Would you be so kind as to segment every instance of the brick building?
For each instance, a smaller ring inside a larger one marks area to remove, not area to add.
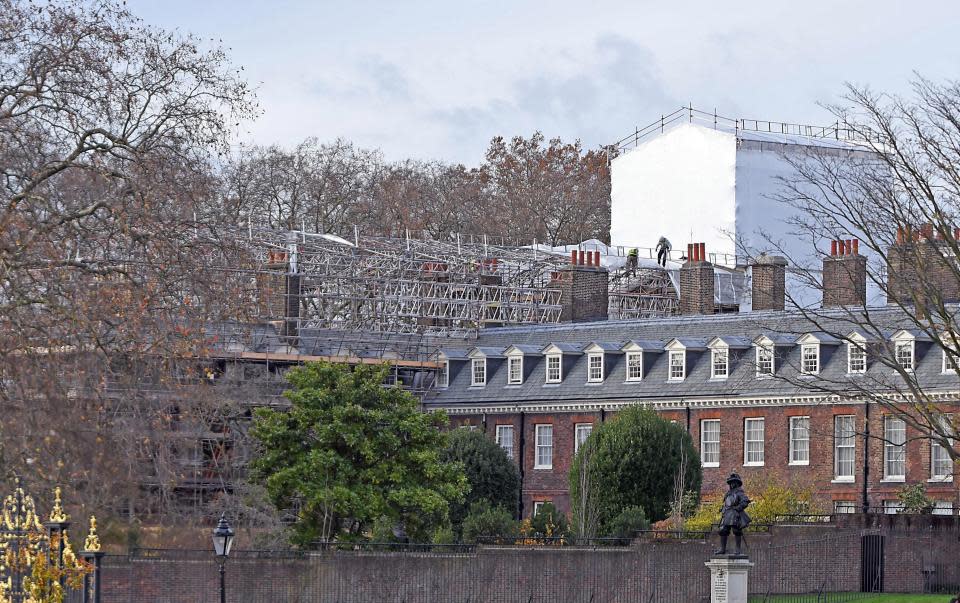
[[[564,511],[569,508],[567,477],[573,455],[593,428],[627,405],[643,404],[686,427],[700,452],[706,493],[717,491],[731,471],[738,471],[747,481],[773,475],[787,482],[814,486],[824,504],[838,512],[853,512],[865,507],[896,511],[898,490],[906,484],[922,483],[937,504],[936,512],[955,514],[960,507],[950,456],[924,433],[907,425],[884,405],[858,398],[856,390],[902,392],[899,373],[877,358],[893,358],[912,373],[944,414],[960,414],[960,376],[946,368],[945,356],[898,307],[870,308],[871,332],[855,327],[850,308],[862,300],[867,268],[851,242],[843,242],[825,261],[826,301],[815,321],[797,310],[783,310],[783,260],[763,257],[753,268],[764,277],[753,279],[753,297],[770,309],[738,314],[714,314],[713,292],[702,246],[689,254],[680,276],[683,317],[621,321],[591,320],[563,324],[484,329],[470,345],[441,347],[436,358],[447,367],[423,402],[428,409],[445,408],[455,425],[480,429],[494,439],[520,464],[522,479],[521,513],[528,516],[540,502],[551,501]],[[837,394],[848,382],[850,395]],[[564,303],[578,304],[575,296]]]

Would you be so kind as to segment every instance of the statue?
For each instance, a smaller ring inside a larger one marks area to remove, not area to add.
[[[732,473],[726,482],[730,487],[724,498],[719,527],[720,543],[720,549],[716,551],[714,555],[727,555],[727,542],[730,531],[734,532],[736,544],[734,556],[742,556],[742,532],[749,524],[751,520],[745,510],[750,502],[742,487],[743,481],[737,473]]]

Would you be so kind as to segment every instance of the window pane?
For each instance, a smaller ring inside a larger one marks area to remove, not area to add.
[[[669,364],[670,366],[669,379],[683,379],[685,371],[685,352],[681,351],[671,351],[669,355]]]
[[[552,425],[536,425],[536,466],[540,468],[552,468]]]
[[[864,373],[866,370],[866,352],[864,348],[858,345],[848,344],[848,371],[851,373]]]
[[[805,463],[809,462],[809,417],[790,417],[790,463]]]
[[[714,350],[712,354],[713,361],[712,364],[713,368],[712,375],[715,378],[722,378],[728,376],[729,362],[729,351],[725,349],[721,350]]]
[[[719,466],[720,440],[720,420],[701,420],[701,460],[704,465]]]
[[[508,457],[512,459],[514,458],[513,430],[514,429],[512,425],[498,425],[496,431],[496,441],[506,452]]]
[[[851,514],[856,512],[856,503],[851,501],[835,501],[834,506],[834,514]]]
[[[804,345],[802,348],[802,373],[813,374],[818,373],[819,369],[819,345]]]
[[[642,353],[639,352],[627,353],[627,380],[640,380],[642,377]]]
[[[438,387],[448,387],[449,383],[449,361],[444,361],[441,367],[438,372],[437,381]]]
[[[895,353],[897,362],[906,370],[911,370],[914,368],[913,353],[914,350],[912,342],[901,342],[896,344]]]
[[[486,380],[486,363],[485,359],[472,359],[472,374],[473,376],[472,385],[484,385]]]
[[[905,476],[905,423],[900,419],[893,417],[886,417],[884,421],[884,430],[885,470],[884,474],[886,478],[901,478]]]
[[[546,382],[561,382],[561,356],[557,355],[552,355],[547,357],[547,371]]]
[[[591,381],[598,382],[603,380],[603,354],[591,354],[588,359],[589,364],[588,369],[588,380]]]
[[[757,375],[770,375],[774,374],[774,355],[772,347],[761,347],[756,347],[757,363]]]
[[[522,382],[522,357],[510,357],[508,361],[509,370],[508,371],[508,382],[512,384],[518,384]]]
[[[848,479],[854,477],[855,461],[855,439],[854,416],[835,416],[835,477],[839,479]]]
[[[761,418],[745,419],[745,463],[750,464],[763,464],[764,460],[764,419]]]
[[[576,426],[575,441],[575,454],[579,449],[579,448],[587,439],[592,432],[593,424],[580,424]]]

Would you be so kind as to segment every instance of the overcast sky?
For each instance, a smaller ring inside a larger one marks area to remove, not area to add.
[[[536,130],[593,147],[609,143],[686,103],[727,116],[818,124],[833,121],[817,103],[836,101],[846,80],[882,90],[907,94],[913,70],[936,79],[960,77],[960,1],[886,0],[728,1],[554,0],[549,2],[438,0],[412,2],[356,0],[321,1],[127,0],[131,9],[149,23],[220,39],[256,85],[263,115],[246,128],[243,138],[263,144],[292,145],[311,135],[327,141],[341,136],[366,147],[382,149],[389,160],[410,157],[478,164],[491,136],[528,135]]]

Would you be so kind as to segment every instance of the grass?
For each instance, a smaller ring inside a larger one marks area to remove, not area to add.
[[[838,592],[821,595],[820,601],[832,602],[849,601],[853,603],[947,603],[951,600],[952,596],[948,594],[944,595],[922,594],[902,594],[896,593],[868,595],[850,594],[849,599]],[[799,603],[817,603],[818,599],[816,594],[811,595],[774,595],[765,599],[761,596],[750,596],[749,603]]]

